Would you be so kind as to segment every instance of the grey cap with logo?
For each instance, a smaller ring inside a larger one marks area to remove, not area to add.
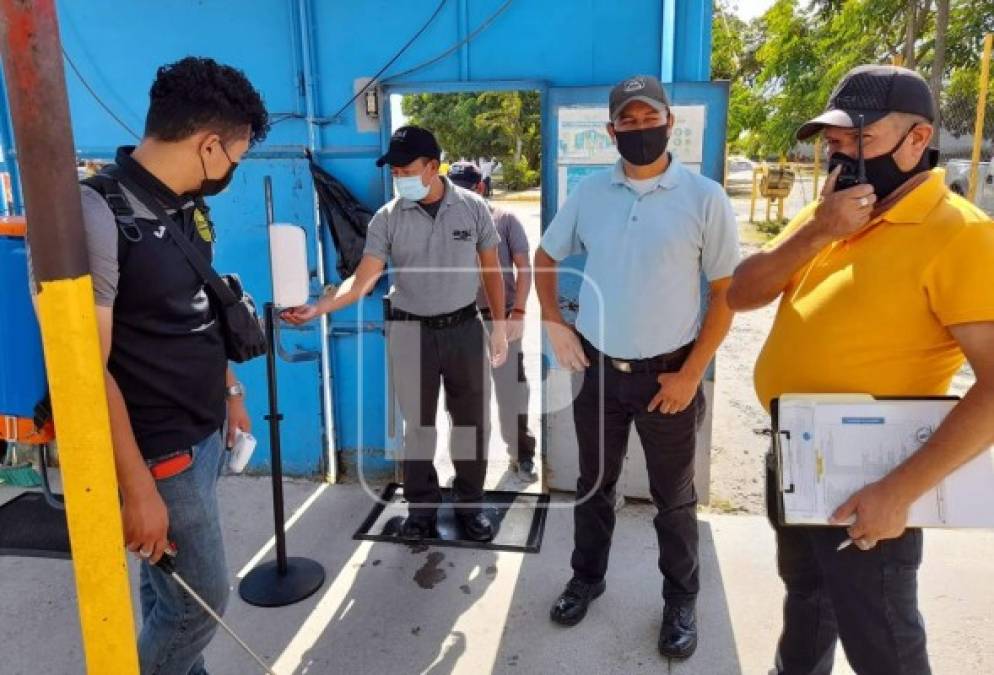
[[[612,89],[609,100],[609,112],[611,122],[616,121],[621,113],[628,104],[634,101],[640,101],[654,108],[661,113],[667,113],[670,104],[669,100],[661,83],[656,77],[648,75],[638,75],[623,80]]]

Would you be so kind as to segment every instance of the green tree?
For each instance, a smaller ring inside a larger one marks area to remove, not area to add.
[[[716,5],[714,75],[731,76],[730,132],[740,147],[754,154],[775,156],[792,148],[797,125],[821,111],[831,91],[846,71],[860,63],[888,63],[901,57],[930,80],[934,91],[941,90],[942,115],[951,114],[950,125],[963,130],[963,107],[975,111],[976,103],[969,107],[967,85],[972,77],[975,82],[982,35],[994,31],[994,0],[779,0],[760,18],[745,26],[723,19],[719,22],[718,15],[729,11],[725,0]],[[753,30],[760,37],[739,39],[722,35],[722,31],[736,32],[745,37]],[[752,54],[753,62],[747,60],[751,44],[761,45]],[[972,68],[974,75],[958,73],[963,68]],[[739,90],[747,84],[748,93]],[[941,29],[948,20],[948,30]]]
[[[735,15],[735,8],[726,0],[716,0],[712,23],[712,80],[730,80],[729,125],[728,140],[733,152],[755,154],[755,136],[749,131],[759,127],[767,114],[767,102],[753,89],[760,70],[757,54],[763,42],[763,32],[758,21],[747,23]]]
[[[953,3],[950,9],[949,26],[946,36],[950,47],[947,51],[947,76],[941,99],[941,107],[943,126],[956,136],[974,134],[979,92],[980,66],[983,36],[994,31],[994,0],[980,0],[975,3]],[[986,139],[994,138],[994,96],[988,95],[983,134]]]
[[[975,131],[977,107],[979,96],[979,68],[964,67],[955,70],[945,87],[943,94],[942,115],[944,127],[957,137],[964,135],[972,135]],[[983,131],[983,138],[988,139],[994,138],[994,96],[988,95]]]
[[[537,184],[539,167],[541,162],[541,106],[538,92],[529,91],[406,95],[402,102],[402,110],[412,123],[432,130],[449,158],[497,157],[516,179],[516,183],[523,187]]]
[[[506,152],[506,145],[504,140],[482,130],[476,124],[476,117],[482,110],[476,94],[470,93],[450,93],[446,94],[417,94],[404,96],[402,103],[402,110],[412,123],[432,130],[447,156],[474,158],[485,156],[497,156]]]

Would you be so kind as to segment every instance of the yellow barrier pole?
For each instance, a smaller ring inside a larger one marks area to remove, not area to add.
[[[37,285],[37,304],[58,441],[86,667],[90,675],[137,675],[139,668],[105,386],[104,373],[84,231],[56,10],[54,0],[0,0],[0,45],[23,185],[33,269]],[[50,671],[39,661],[38,671]]]
[[[989,76],[992,47],[992,41],[994,41],[994,35],[986,34],[984,41],[984,48],[980,75],[978,104],[973,144],[967,197],[971,202],[975,200],[977,188],[979,163],[982,144],[989,82]]]
[[[753,170],[751,199],[749,223],[755,223],[755,211],[758,192],[758,188],[757,177],[761,167],[754,167]]]
[[[777,204],[778,224],[783,222],[784,218],[784,207],[785,197],[780,195],[777,199]],[[781,171],[781,177],[783,176],[783,172],[787,167],[785,154],[781,153],[780,158],[779,167]]]
[[[821,146],[822,141],[820,133],[815,137],[814,146],[814,157],[813,180],[813,198],[818,199],[818,181],[820,176]]]

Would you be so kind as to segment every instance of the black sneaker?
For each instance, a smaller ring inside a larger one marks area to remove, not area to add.
[[[409,516],[404,522],[400,529],[399,536],[404,539],[418,541],[428,538],[433,538],[436,532],[435,523],[432,519],[420,517]]]
[[[698,637],[695,608],[693,604],[667,604],[664,610],[664,616],[659,638],[658,647],[661,654],[671,659],[688,659],[697,649]]]
[[[552,621],[564,626],[575,626],[584,618],[591,602],[605,592],[607,583],[603,580],[595,584],[590,584],[574,577],[568,583],[565,590],[559,597],[550,611],[550,617]]]
[[[496,528],[487,514],[478,511],[474,513],[459,513],[457,516],[465,536],[469,539],[476,542],[488,542],[492,540],[496,533]]]

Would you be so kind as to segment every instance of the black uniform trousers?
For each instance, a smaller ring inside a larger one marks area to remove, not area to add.
[[[673,415],[647,411],[649,403],[659,390],[658,373],[678,371],[689,352],[689,346],[676,351],[675,357],[655,372],[626,373],[618,371],[605,356],[583,339],[585,351],[592,365],[584,372],[582,387],[573,405],[574,421],[578,439],[580,472],[574,516],[575,526],[572,565],[576,577],[590,583],[599,582],[606,574],[615,518],[615,490],[622,470],[632,423],[639,435],[645,452],[651,495],[657,510],[654,522],[659,548],[659,568],[664,577],[663,594],[666,600],[675,604],[693,604],[699,590],[698,526],[696,514],[697,498],[694,482],[696,435],[705,411],[705,401],[700,388],[687,409]]]
[[[930,675],[924,625],[917,604],[917,572],[921,563],[923,542],[921,529],[910,528],[899,538],[879,541],[873,549],[863,551],[853,544],[839,552],[837,547],[848,537],[844,527],[785,526],[780,524],[775,472],[767,468],[767,509],[776,534],[778,571],[786,587],[783,615],[784,624],[776,655],[777,672],[781,675],[831,675],[837,642],[841,639],[846,658],[858,675]]]
[[[470,514],[481,509],[490,431],[489,418],[489,389],[490,377],[485,330],[480,319],[475,317],[445,328],[433,328],[418,321],[392,321],[390,328],[389,343],[392,377],[399,407],[405,421],[403,473],[405,497],[409,503],[410,516],[432,520],[442,497],[433,461],[437,440],[436,415],[440,391],[444,389],[446,409],[453,424],[449,445],[456,475],[453,492],[461,513]]]

